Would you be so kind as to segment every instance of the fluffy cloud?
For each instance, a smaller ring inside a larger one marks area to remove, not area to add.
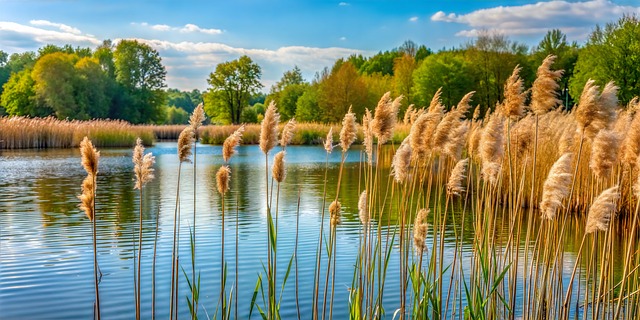
[[[417,22],[419,19],[419,17],[415,16],[408,19],[410,20],[408,21],[413,22]]]
[[[132,25],[138,25],[150,28],[157,31],[177,31],[181,33],[200,33],[212,35],[216,35],[224,32],[220,29],[212,29],[202,28],[194,24],[187,24],[182,27],[174,27],[164,24],[150,25],[146,22],[138,23],[133,22]]]
[[[502,6],[474,11],[466,14],[447,13],[440,11],[431,16],[431,20],[438,22],[460,23],[471,28],[457,32],[456,36],[471,37],[476,36],[479,30],[494,30],[509,35],[527,35],[544,33],[551,28],[559,28],[564,32],[575,37],[584,37],[595,24],[603,24],[611,21],[624,14],[633,13],[640,13],[640,7],[618,5],[609,0],[595,0],[580,2],[556,1],[540,2],[518,6]]]
[[[46,20],[32,20],[31,19],[30,24],[36,26],[49,26],[57,28],[62,31],[65,32],[75,34],[81,34],[81,31],[78,29],[64,24],[51,22]]]
[[[62,31],[51,30],[20,24],[14,22],[0,21],[0,42],[7,41],[14,44],[23,43],[30,43],[33,45],[39,46],[52,43],[57,44],[67,44],[93,46],[100,44],[101,41],[89,35],[82,35],[78,29],[65,25],[42,20],[33,20],[30,24],[44,26],[54,26]],[[33,48],[25,48],[29,50]]]

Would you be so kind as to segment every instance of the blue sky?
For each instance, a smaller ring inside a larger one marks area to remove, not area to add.
[[[141,1],[127,0],[0,0],[0,49],[9,53],[34,50],[48,43],[95,47],[104,39],[136,39],[146,42],[159,51],[168,70],[167,86],[188,90],[195,88],[207,89],[206,79],[217,63],[234,59],[245,53],[263,67],[262,81],[266,89],[281,77],[282,73],[297,65],[309,81],[316,72],[337,59],[355,53],[370,55],[399,46],[408,39],[436,50],[458,46],[473,40],[478,30],[494,30],[531,46],[536,44],[549,29],[556,28],[563,30],[571,41],[583,42],[595,25],[610,22],[627,13],[640,13],[640,0],[538,1],[515,0],[509,1],[490,0],[396,1],[371,0],[367,1],[236,0],[182,1],[155,0]]]

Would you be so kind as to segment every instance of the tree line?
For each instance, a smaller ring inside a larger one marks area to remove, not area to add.
[[[409,40],[397,48],[380,52],[370,57],[355,55],[339,59],[331,66],[320,71],[309,81],[304,79],[298,66],[288,70],[265,94],[260,80],[262,73],[261,67],[248,56],[218,64],[207,79],[209,86],[205,92],[165,89],[166,70],[157,51],[145,44],[134,40],[122,40],[116,45],[106,41],[95,49],[48,45],[35,52],[16,53],[10,56],[0,50],[0,112],[12,115],[47,116],[74,119],[107,118],[122,119],[135,123],[187,123],[189,113],[203,100],[208,117],[215,123],[259,122],[267,103],[275,102],[283,119],[295,118],[300,121],[338,122],[350,107],[360,117],[366,108],[373,109],[379,98],[387,91],[404,96],[400,116],[412,103],[416,109],[426,106],[438,89],[442,88],[442,103],[453,107],[468,91],[476,91],[474,102],[484,111],[503,99],[504,83],[516,65],[522,68],[520,74],[528,87],[534,81],[537,67],[549,53],[557,56],[554,68],[564,70],[559,89],[564,108],[571,108],[589,78],[602,85],[613,79],[621,89],[618,94],[621,102],[625,104],[640,93],[640,22],[636,15],[627,15],[602,27],[596,26],[584,44],[569,43],[561,30],[549,30],[537,45],[531,48],[498,33],[484,32],[473,40],[456,48],[435,51]]]

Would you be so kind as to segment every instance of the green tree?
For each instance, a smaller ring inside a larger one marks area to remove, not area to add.
[[[321,120],[322,114],[318,104],[319,94],[319,84],[315,83],[307,88],[297,101],[296,106],[296,120],[304,122],[317,122]]]
[[[440,87],[442,87],[442,103],[448,107],[456,105],[463,96],[470,91],[472,91],[475,84],[473,79],[469,77],[470,69],[462,54],[444,51],[427,57],[414,72],[414,98],[417,104],[421,106],[428,106],[433,96]]]
[[[271,87],[270,93],[266,98],[265,103],[275,102],[282,117],[282,120],[287,120],[295,116],[296,112],[296,106],[298,98],[303,94],[307,86],[302,76],[300,69],[296,66],[294,69],[287,71],[283,74],[282,78]]]
[[[404,54],[402,57],[398,58],[394,61],[394,66],[393,87],[395,96],[401,95],[405,96],[404,105],[407,106],[413,102],[413,73],[417,66],[414,57],[408,54]],[[400,115],[404,114],[404,110],[401,110]]]
[[[404,54],[401,52],[392,50],[392,51],[379,52],[379,53],[373,56],[366,61],[362,65],[359,69],[359,72],[365,74],[380,73],[384,75],[393,75],[394,60],[397,58],[402,56]]]
[[[161,108],[164,103],[165,94],[162,89],[165,85],[166,70],[162,63],[159,53],[148,45],[134,40],[120,40],[114,52],[114,61],[116,81],[122,88],[124,104],[118,103],[116,110],[111,111],[119,118],[135,123],[162,122],[164,119]]]
[[[78,58],[76,55],[58,51],[58,52],[49,53],[39,58],[34,67],[32,74],[35,86],[36,97],[40,103],[46,105],[51,108],[59,119],[89,119],[88,113],[77,105],[75,97],[76,73],[74,66]]]
[[[240,123],[242,111],[248,105],[251,95],[257,92],[263,86],[260,82],[261,70],[260,66],[252,61],[248,56],[244,55],[236,60],[222,63],[217,65],[215,71],[211,73],[207,81],[211,87],[208,95],[209,99],[218,99],[212,102],[223,104],[228,119],[235,124]]]
[[[6,113],[10,115],[23,116],[33,116],[44,117],[53,114],[53,110],[45,106],[38,105],[36,102],[36,94],[34,89],[35,85],[34,81],[31,76],[31,69],[25,69],[11,75],[7,83],[3,85],[4,90],[0,99],[0,106],[5,109]]]
[[[179,107],[171,106],[167,107],[166,106],[165,114],[166,112],[166,117],[165,124],[186,124],[189,122],[190,114],[185,110]]]
[[[591,78],[602,86],[612,79],[619,88],[618,97],[621,103],[626,104],[635,96],[640,96],[640,20],[635,14],[623,17],[616,22],[607,24],[604,28],[597,27],[590,36],[586,45],[580,52],[575,67],[574,76],[570,81],[569,88],[572,96],[579,97],[586,81]]]
[[[75,99],[79,110],[83,110],[91,118],[104,118],[108,115],[111,103],[109,95],[109,81],[111,80],[103,70],[98,60],[94,58],[84,57],[77,62],[74,67],[76,72],[75,79]]]

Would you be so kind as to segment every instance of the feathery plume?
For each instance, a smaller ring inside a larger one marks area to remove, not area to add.
[[[191,116],[189,121],[190,125],[195,133],[197,133],[199,128],[202,124],[206,118],[205,113],[203,107],[203,103],[200,103],[194,110]]]
[[[466,178],[465,174],[466,166],[468,165],[469,159],[467,158],[457,162],[455,166],[452,171],[447,184],[447,195],[459,195],[466,190],[462,186],[462,181]]]
[[[471,132],[469,136],[469,145],[468,150],[469,154],[472,158],[476,159],[478,156],[479,147],[482,135],[482,127],[479,125],[475,125]]]
[[[348,111],[345,115],[342,124],[342,128],[340,132],[340,144],[343,152],[347,152],[352,143],[357,139],[356,119],[355,115],[351,110],[351,106]]]
[[[504,155],[504,142],[503,144],[504,121],[501,114],[497,113],[491,116],[486,126],[483,130],[480,142],[480,153],[482,160],[482,174],[484,179],[495,185],[497,183],[499,174],[501,169],[502,159]]]
[[[286,176],[285,164],[284,157],[287,153],[284,151],[280,151],[275,155],[274,159],[274,163],[272,169],[272,173],[273,177],[278,183],[282,183],[284,180]]]
[[[572,150],[574,145],[574,139],[576,131],[576,127],[575,124],[571,123],[566,126],[562,132],[562,134],[559,141],[559,150],[560,154],[562,154],[573,151]]]
[[[371,124],[372,131],[378,139],[378,144],[382,145],[391,139],[394,126],[395,126],[397,114],[397,110],[394,110],[394,104],[390,102],[390,94],[388,91],[381,99],[378,104],[375,110],[375,115]]]
[[[402,101],[404,97],[402,94],[394,99],[391,105],[393,112],[396,116],[396,118],[399,111],[401,105],[401,101]]]
[[[469,103],[472,97],[475,92],[473,91],[466,94],[461,100],[457,106],[445,115],[438,125],[432,139],[432,143],[434,148],[444,152],[445,146],[452,138],[457,138],[454,136],[456,133],[456,129],[460,130],[459,127],[463,125],[462,121],[465,117],[466,112],[470,109]]]
[[[548,55],[537,69],[537,76],[532,86],[531,108],[534,113],[538,115],[544,114],[562,102],[558,98],[558,91],[559,85],[557,81],[562,77],[564,70],[551,70],[551,65],[555,62],[556,56],[554,55]]]
[[[557,209],[562,206],[562,202],[565,197],[567,197],[570,191],[570,186],[572,181],[571,164],[573,160],[573,153],[565,153],[554,163],[543,186],[542,200],[540,203],[540,209],[543,219],[553,220],[556,216]]]
[[[414,105],[412,104],[410,105],[409,105],[405,111],[404,117],[403,118],[403,122],[405,125],[413,123],[412,122],[412,117],[414,113],[414,108],[413,110]]]
[[[330,216],[330,223],[331,227],[334,227],[341,223],[341,204],[339,201],[335,200],[330,204],[329,208]]]
[[[425,242],[428,229],[428,225],[426,221],[427,216],[431,210],[427,208],[419,210],[416,216],[413,227],[414,246],[418,256],[422,256],[422,255],[426,248]]]
[[[187,125],[180,134],[178,140],[178,154],[180,162],[190,162],[189,158],[192,153],[192,145],[195,140],[195,135],[192,127]]]
[[[617,106],[617,95],[618,87],[612,82],[607,83],[601,94],[599,92],[599,87],[595,85],[594,80],[589,79],[585,85],[575,115],[580,128],[589,139],[593,139],[598,132],[603,129],[608,128],[615,118]]]
[[[153,165],[155,162],[155,157],[150,153],[144,155],[144,147],[140,138],[137,138],[136,143],[134,150],[133,156],[134,170],[136,181],[134,189],[142,189],[143,186],[154,178],[154,173]]]
[[[80,209],[84,211],[88,218],[93,221],[95,215],[93,203],[94,203],[95,191],[94,176],[90,174],[82,181],[82,194],[77,198],[81,200],[80,206],[79,204]]]
[[[86,135],[80,144],[81,160],[82,165],[86,171],[90,175],[96,175],[98,171],[98,165],[100,154],[93,145],[90,139]]]
[[[400,183],[404,182],[406,180],[409,173],[409,169],[411,158],[411,154],[412,152],[410,144],[408,141],[411,139],[409,135],[402,143],[398,149],[397,149],[392,161],[392,173],[396,181]]]
[[[276,109],[275,103],[272,100],[265,112],[264,118],[261,125],[260,138],[260,149],[266,154],[277,145],[277,132],[280,116]]]
[[[479,119],[480,113],[480,105],[477,105],[475,109],[474,110],[473,116],[472,120],[475,121],[477,121]]]
[[[510,77],[508,78],[504,88],[504,99],[503,104],[505,115],[513,119],[517,119],[523,116],[524,112],[524,104],[526,92],[524,92],[524,81],[520,78],[519,73],[521,71],[521,67],[518,64],[514,69]]]
[[[333,149],[333,136],[332,127],[330,127],[330,129],[328,133],[324,142],[324,147],[327,152],[327,153],[331,153]]]
[[[444,109],[444,107],[441,102],[442,87],[440,87],[436,92],[433,97],[428,108],[428,112],[431,113],[442,113]]]
[[[372,117],[370,112],[368,108],[366,108],[365,113],[362,120],[362,127],[363,131],[364,139],[363,143],[365,147],[365,152],[367,155],[368,164],[372,164],[373,158],[373,135],[371,125]]]
[[[440,114],[436,113],[435,114],[429,113],[422,113],[413,123],[410,130],[410,134],[411,138],[410,143],[414,158],[418,159],[424,156],[429,151],[432,133],[437,127],[440,120]]]
[[[449,139],[446,141],[442,147],[442,153],[449,156],[457,161],[461,158],[462,150],[465,144],[470,125],[469,121],[463,121],[452,129],[449,135]]]
[[[217,186],[218,192],[222,195],[224,195],[229,189],[230,176],[231,172],[230,167],[226,165],[222,165],[217,172],[216,176]]]
[[[293,137],[296,124],[296,122],[294,118],[293,118],[289,120],[285,126],[282,131],[281,137],[280,144],[282,147],[286,147],[291,141]]]
[[[594,139],[592,146],[591,157],[589,166],[596,176],[602,178],[606,178],[610,173],[617,160],[618,151],[620,144],[621,138],[615,131],[604,129],[599,132]]]
[[[512,150],[516,151],[515,153],[518,158],[523,158],[528,151],[533,143],[535,133],[533,131],[535,127],[535,121],[534,116],[528,115],[513,125],[511,129],[511,139]]]
[[[369,224],[370,220],[370,216],[368,208],[367,195],[367,190],[364,190],[361,194],[359,198],[358,206],[359,212],[359,217],[361,222],[364,227],[365,225],[365,230],[366,230]]]
[[[640,199],[640,174],[638,174],[638,176],[632,188],[635,196]],[[640,157],[637,157],[636,162],[637,160],[636,167],[640,168]]]
[[[226,138],[223,144],[223,151],[222,149],[223,160],[228,163],[230,159],[236,152],[235,148],[238,146],[242,139],[243,134],[245,129],[245,125],[241,125],[240,127],[233,132],[230,136]]]
[[[623,158],[625,163],[630,166],[636,164],[636,161],[640,152],[640,112],[635,112],[631,123],[627,132],[624,144],[624,151]]]
[[[589,210],[585,233],[591,233],[597,231],[607,231],[609,222],[616,210],[617,202],[620,196],[618,185],[605,190],[595,199]]]

